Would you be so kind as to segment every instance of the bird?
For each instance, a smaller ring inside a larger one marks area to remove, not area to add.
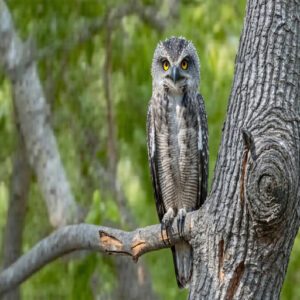
[[[147,139],[148,157],[151,174],[157,213],[163,230],[169,230],[173,223],[175,217],[177,216],[177,227],[181,238],[180,242],[171,247],[175,269],[177,283],[179,288],[188,288],[192,274],[192,247],[183,238],[185,216],[189,212],[198,209],[205,201],[207,194],[208,170],[208,133],[207,118],[203,98],[198,91],[200,80],[200,64],[197,52],[192,42],[182,37],[171,37],[163,41],[159,42],[154,52],[151,69],[152,81],[152,95],[148,105],[147,120]]]

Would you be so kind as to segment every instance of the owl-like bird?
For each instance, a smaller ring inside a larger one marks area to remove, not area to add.
[[[148,148],[148,155],[158,215],[163,229],[167,230],[172,224],[174,217],[178,215],[178,232],[182,235],[186,213],[199,208],[206,198],[207,192],[208,164],[208,136],[207,121],[203,98],[198,91],[200,76],[200,67],[198,55],[193,44],[184,38],[171,37],[157,45],[152,64],[153,91],[148,110],[147,118]],[[173,257],[177,282],[180,288],[188,286],[192,273],[192,248],[185,240],[172,247]]]

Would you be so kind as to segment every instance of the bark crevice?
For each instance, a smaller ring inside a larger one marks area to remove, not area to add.
[[[225,298],[226,300],[230,300],[234,298],[233,297],[237,289],[244,272],[245,267],[244,262],[240,262],[237,266],[229,283],[229,285]]]

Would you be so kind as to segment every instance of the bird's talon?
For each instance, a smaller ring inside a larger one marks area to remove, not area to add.
[[[184,209],[180,209],[178,213],[177,224],[178,232],[180,237],[183,238],[184,232],[184,227],[186,214],[186,210]]]
[[[168,227],[166,230],[167,239],[169,247],[170,245],[171,247],[171,242],[169,236]]]
[[[162,238],[165,244],[165,245],[170,246],[171,244],[169,236],[169,227],[170,227],[168,223],[163,220],[162,219],[161,228],[161,232]],[[164,238],[165,236],[166,234],[166,239]],[[167,239],[167,244],[166,242]],[[165,234],[164,232],[165,230]]]
[[[161,236],[163,241],[166,246],[168,246],[169,241],[168,236],[167,234],[167,238],[168,242],[167,244],[166,241],[164,237],[164,231],[166,231],[167,233],[165,226],[165,225],[163,222],[161,225]]]

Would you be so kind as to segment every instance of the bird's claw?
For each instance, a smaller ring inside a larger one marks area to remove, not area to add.
[[[165,243],[166,245],[170,246],[171,244],[169,236],[169,231],[175,216],[174,212],[175,211],[171,208],[170,207],[163,217],[161,224],[161,234],[164,242],[165,242],[163,232],[165,231],[167,238],[167,244]]]
[[[167,226],[163,223],[161,223],[161,233],[162,239],[163,241],[166,246],[170,246],[171,245],[168,232],[168,227],[165,227]],[[164,234],[166,235],[167,239],[164,238]]]
[[[178,231],[180,238],[183,238],[184,232],[184,227],[186,215],[186,210],[184,208],[180,208],[182,209],[179,209],[177,216],[177,225]]]

